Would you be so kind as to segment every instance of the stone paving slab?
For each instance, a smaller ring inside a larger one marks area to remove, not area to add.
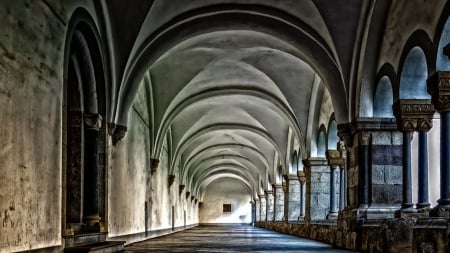
[[[335,249],[330,245],[312,240],[295,237],[256,227],[250,226],[227,226],[203,225],[180,232],[128,245],[124,248],[126,253],[159,252],[294,252],[301,253],[306,252],[337,253],[355,252],[341,249]]]

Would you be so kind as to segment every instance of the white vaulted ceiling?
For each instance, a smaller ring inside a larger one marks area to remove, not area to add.
[[[170,140],[169,174],[174,174],[180,182],[199,194],[214,180],[223,177],[239,178],[253,191],[254,196],[280,182],[281,174],[295,173],[290,165],[294,150],[298,151],[300,159],[311,153],[311,145],[317,127],[324,92],[330,91],[332,104],[329,111],[334,111],[337,120],[343,122],[348,116],[346,87],[344,83],[347,76],[343,73],[350,69],[349,56],[351,47],[347,42],[333,43],[339,35],[333,22],[343,22],[343,17],[321,17],[337,6],[321,1],[238,1],[184,1],[178,0],[168,1],[156,0],[151,6],[146,17],[140,20],[141,27],[131,48],[123,51],[128,52],[127,62],[120,65],[124,67],[123,76],[115,76],[121,83],[117,98],[118,104],[115,110],[115,124],[127,126],[128,122],[128,113],[140,84],[144,83],[150,87],[150,106],[152,137],[152,158],[159,158],[168,135]],[[346,1],[354,5],[346,23],[349,27],[345,32],[355,33],[360,5],[354,1]]]

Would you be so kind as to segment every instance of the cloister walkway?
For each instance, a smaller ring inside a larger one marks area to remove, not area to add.
[[[330,245],[315,241],[296,237],[275,232],[252,226],[229,226],[203,225],[180,232],[132,244],[125,248],[125,252],[129,253],[144,252],[294,252],[298,253],[307,252],[338,253],[353,252],[347,250],[335,249]]]

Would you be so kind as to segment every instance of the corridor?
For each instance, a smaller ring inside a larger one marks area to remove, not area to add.
[[[125,248],[125,253],[144,252],[295,252],[299,253],[304,252],[341,253],[354,251],[334,249],[329,245],[323,243],[271,231],[256,227],[248,226],[227,226],[205,225],[180,232],[132,244]]]

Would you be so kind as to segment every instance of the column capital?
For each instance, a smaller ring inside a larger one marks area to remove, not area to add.
[[[125,136],[127,131],[127,127],[126,126],[118,125],[113,123],[109,123],[109,132],[111,136],[113,145],[117,145]]]
[[[169,175],[168,177],[168,181],[169,189],[171,187],[175,180],[175,175]]]
[[[328,165],[327,159],[324,157],[309,157],[305,159],[304,158],[303,163],[305,167],[318,166]]]
[[[361,133],[360,131],[359,138],[359,144],[365,146],[369,145],[370,143],[371,136],[371,132],[366,131],[362,131]]]
[[[273,191],[271,190],[266,190],[264,191],[266,195],[271,194],[273,194]]]
[[[286,181],[294,180],[298,180],[298,176],[295,174],[287,174],[283,175],[283,176]]]
[[[437,72],[430,77],[427,81],[427,91],[431,94],[432,98],[432,102],[434,106],[438,112],[450,112],[450,71],[442,71],[441,72]]]
[[[151,174],[153,175],[156,171],[158,167],[159,163],[159,159],[151,158],[150,161]]]
[[[100,114],[86,113],[84,115],[84,121],[88,129],[92,130],[96,130],[99,131],[102,126],[102,123],[103,119],[101,115]]]
[[[265,199],[265,194],[258,194],[258,196],[260,200]]]
[[[185,185],[179,185],[179,193],[180,195],[183,191],[185,187]]]
[[[283,185],[281,184],[274,184],[272,185],[273,189],[279,189],[283,188]]]
[[[432,128],[433,124],[433,117],[435,110],[433,105],[430,99],[400,99],[395,102],[393,106],[394,114],[397,120],[398,129],[402,131],[428,131]]]
[[[300,182],[303,183],[307,180],[306,179],[305,171],[297,171],[297,176]]]
[[[188,190],[186,193],[186,199],[188,199],[190,195],[190,192]]]
[[[347,123],[343,124],[339,124],[337,127],[338,131],[337,134],[340,139],[340,140],[344,142],[346,146],[351,147],[353,146],[353,142],[351,128],[351,123]]]
[[[337,150],[327,150],[326,155],[328,161],[328,165],[333,168],[337,167],[338,166],[342,167],[345,165],[345,161],[341,156],[340,152]]]

